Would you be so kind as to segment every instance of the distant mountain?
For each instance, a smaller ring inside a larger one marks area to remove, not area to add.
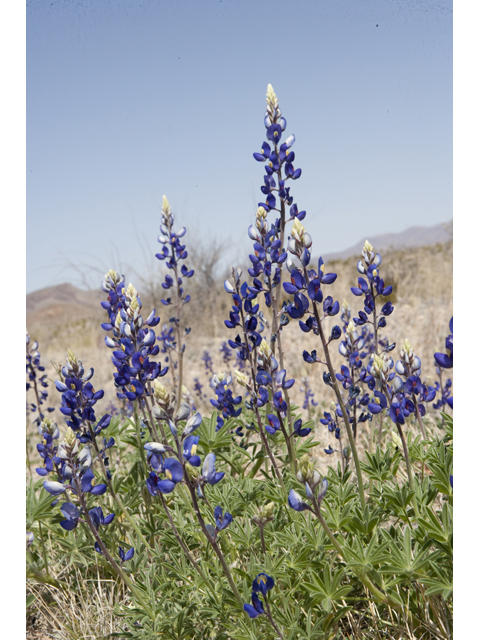
[[[380,252],[388,250],[405,249],[447,242],[453,238],[453,221],[450,222],[428,227],[421,226],[411,227],[401,232],[395,233],[384,234],[376,236],[369,236],[361,240],[356,244],[342,251],[328,254],[321,256],[325,262],[346,259],[353,255],[360,255],[363,249],[364,243],[367,238],[372,245],[375,251]]]
[[[104,314],[99,303],[107,297],[100,288],[92,290],[82,290],[69,283],[53,286],[27,294],[26,303],[27,322],[34,321],[48,321],[54,318],[85,317],[95,317]],[[452,239],[452,222],[428,227],[412,227],[402,232],[366,237],[377,252],[389,249],[395,249],[410,248],[447,242]],[[365,237],[355,245],[340,252],[333,253],[322,256],[325,262],[346,259],[353,255],[360,255],[365,241]]]
[[[27,294],[26,299],[26,311],[27,315],[36,314],[59,307],[63,307],[67,306],[76,307],[89,308],[93,310],[100,310],[100,301],[105,298],[105,294],[99,289],[95,290],[82,290],[68,283],[64,283],[46,288]]]

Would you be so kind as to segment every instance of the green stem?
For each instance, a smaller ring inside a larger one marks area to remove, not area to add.
[[[143,535],[135,521],[128,512],[126,508],[114,489],[113,482],[109,477],[104,462],[103,458],[99,450],[95,435],[90,422],[88,422],[88,426],[97,457],[101,465],[103,474],[111,495],[113,499],[122,512],[124,516],[128,521],[144,545],[151,559],[153,559],[151,552],[151,547]],[[146,470],[146,466],[143,454],[143,447],[141,450],[142,459]],[[137,426],[139,420],[135,420],[136,426]]]
[[[415,413],[420,426],[420,427],[424,440],[428,439],[427,438],[426,432],[423,423],[419,410],[417,401],[415,395],[413,395],[413,401],[415,409]]]
[[[171,527],[173,532],[186,556],[199,574],[213,591],[213,588],[208,577],[204,573],[200,567],[191,554],[188,548],[182,539],[176,527],[171,514],[166,503],[162,493],[160,495],[163,507],[166,513]]]
[[[353,572],[362,583],[375,597],[378,600],[383,604],[387,604],[393,606],[395,603],[386,595],[374,585],[370,579],[363,573],[355,568],[351,568]],[[319,505],[314,501],[313,505],[315,514],[319,520],[323,528],[333,545],[339,556],[348,564],[348,558],[327,524],[321,513]]]
[[[316,302],[313,305],[314,313],[318,328],[326,360],[327,366],[338,402],[341,409],[354,461],[358,482],[359,494],[362,510],[365,508],[365,498],[363,482],[363,477],[357,450],[345,405],[338,386],[327,343],[324,333]],[[307,282],[309,281],[307,272],[305,268],[304,273]]]
[[[185,472],[186,481],[191,497],[196,517],[205,536],[212,546],[222,566],[223,570],[238,603],[240,608],[243,610],[243,600],[234,581],[224,557],[217,543],[208,532],[203,518],[200,511],[194,487],[192,485],[190,479]]]
[[[77,479],[75,469],[73,468],[78,498],[83,511],[84,521],[87,525],[99,546],[104,556],[117,574],[131,591],[135,598],[142,606],[152,620],[155,621],[155,613],[146,602],[135,585],[112,557],[101,539],[96,528],[91,520],[79,480]]]
[[[295,447],[294,447],[290,436],[287,432],[284,424],[283,419],[279,410],[277,410],[277,416],[279,420],[281,429],[284,437],[287,447],[291,471],[293,475],[296,475],[296,464]]]
[[[138,415],[137,408],[135,405],[134,421],[137,441],[137,445],[139,450],[140,455],[145,476],[149,475],[148,474],[148,470],[146,461],[145,452],[141,441],[140,426],[140,421]]]
[[[271,624],[279,636],[281,640],[284,640],[284,636],[283,634],[278,627],[273,619],[270,608],[267,598],[267,596],[265,596],[265,602],[267,614],[267,616]]]
[[[410,489],[414,494],[412,501],[413,506],[416,517],[418,518],[420,516],[416,500],[414,483],[410,460],[409,455],[408,447],[401,425],[398,423],[396,423],[397,430],[399,434],[402,444],[407,471],[408,480]],[[386,384],[384,384],[383,387],[388,402],[389,408],[391,408],[392,400]]]
[[[46,573],[48,574],[49,573],[48,554],[47,556],[44,540],[42,526],[40,521],[38,522],[42,551],[42,557],[44,562],[45,568]]]

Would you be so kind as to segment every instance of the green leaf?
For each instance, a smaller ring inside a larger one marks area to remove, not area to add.
[[[37,597],[33,594],[31,594],[26,597],[26,608],[30,607],[35,600],[36,598]]]
[[[28,567],[26,573],[27,579],[32,579],[43,584],[49,584],[56,587],[60,589],[67,588],[65,584],[60,582],[48,574],[47,573],[43,573],[32,567]]]

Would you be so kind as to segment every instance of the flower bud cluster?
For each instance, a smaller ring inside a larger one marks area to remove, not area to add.
[[[378,315],[378,319],[373,320],[369,320],[369,316],[376,313],[375,303],[378,296],[388,297],[393,291],[393,286],[385,286],[384,282],[379,275],[379,270],[382,260],[381,255],[374,252],[372,245],[366,240],[362,254],[363,258],[358,261],[357,265],[357,269],[360,274],[367,276],[367,280],[361,277],[358,278],[358,287],[351,287],[352,293],[357,296],[364,296],[364,311],[359,311],[359,316],[354,319],[355,324],[360,326],[367,323],[373,324],[375,330],[387,326],[386,317],[392,313],[394,308],[391,302],[387,301],[382,307]]]
[[[78,432],[78,437],[83,442],[91,441],[90,426],[96,436],[109,425],[112,415],[106,414],[97,423],[94,407],[98,400],[104,397],[104,390],[96,391],[90,381],[95,373],[92,367],[85,375],[83,364],[69,348],[66,363],[61,370],[63,381],[55,380],[55,386],[61,394],[62,402],[60,408],[61,413],[67,417],[66,423],[73,431]]]
[[[314,510],[319,507],[327,492],[328,486],[328,480],[322,479],[318,471],[315,469],[313,461],[310,460],[307,453],[299,461],[299,470],[297,474],[297,479],[305,485],[306,496],[309,501],[314,504],[314,508],[304,501],[296,491],[292,489],[289,494],[288,503],[291,508],[297,511]]]
[[[424,384],[421,378],[421,361],[415,354],[408,340],[405,340],[404,344],[400,352],[400,358],[395,365],[395,370],[398,375],[393,379],[391,386],[393,399],[392,406],[390,410],[390,416],[393,421],[403,424],[406,417],[411,413],[416,412],[417,407],[420,416],[424,416],[426,412],[424,403],[428,403],[435,399],[436,393],[435,387]]]
[[[257,210],[255,226],[250,226],[248,230],[249,237],[254,241],[254,253],[248,256],[253,266],[248,269],[248,274],[254,278],[253,284],[249,288],[249,292],[253,294],[264,293],[266,305],[270,309],[272,302],[272,290],[279,284],[281,277],[281,273],[280,268],[287,258],[287,253],[282,249],[278,226],[272,225],[269,231],[266,221],[267,211],[262,205]],[[263,284],[258,278],[263,274]]]
[[[108,293],[108,300],[101,303],[108,312],[110,321],[101,325],[103,329],[112,334],[105,337],[105,344],[113,350],[112,361],[116,369],[114,379],[118,398],[133,401],[148,395],[147,384],[166,374],[169,367],[162,368],[161,364],[151,360],[160,352],[160,347],[156,343],[156,336],[152,327],[158,325],[160,318],[155,316],[155,308],[145,321],[141,315],[142,303],[137,291],[131,282],[126,288],[124,279],[111,269],[106,275],[101,288]]]
[[[201,464],[201,460],[197,453],[197,447],[200,437],[191,434],[199,427],[202,421],[200,414],[196,413],[190,417],[185,426],[181,438],[178,438],[176,425],[172,432],[176,441],[179,445],[178,454],[169,446],[154,442],[149,442],[143,446],[147,451],[147,461],[152,469],[146,481],[147,488],[152,496],[171,493],[177,484],[185,482],[185,477],[197,488],[199,495],[203,496],[202,487],[207,483],[213,485],[218,483],[224,476],[224,472],[217,472],[215,463],[216,457],[214,453],[209,453],[205,457],[201,472],[196,470]],[[172,452],[178,457],[165,457],[165,453]]]
[[[35,402],[27,403],[27,408],[33,413],[38,412],[38,417],[34,420],[38,426],[44,418],[44,414],[41,407],[46,401],[48,397],[48,392],[42,389],[48,389],[47,377],[44,366],[40,363],[40,354],[38,350],[38,342],[35,340],[29,349],[30,340],[30,336],[27,331],[26,336],[26,372],[28,379],[26,383],[26,391],[33,390],[35,394]],[[51,413],[55,409],[51,407],[47,407],[46,412]]]
[[[435,382],[435,388],[437,392],[439,397],[436,403],[431,406],[435,409],[439,410],[446,405],[453,409],[452,382],[453,381],[449,378],[442,385],[441,370],[438,366],[437,369],[437,374],[440,380]]]
[[[213,361],[211,357],[209,352],[206,350],[204,350],[201,360],[203,361],[206,375],[210,377],[214,375],[213,365]]]
[[[78,433],[69,426],[60,445],[57,442],[60,434],[56,424],[47,420],[42,423],[44,442],[37,445],[37,449],[44,460],[44,468],[37,469],[37,473],[42,476],[55,472],[56,480],[44,480],[43,487],[48,493],[56,498],[52,504],[56,505],[59,501],[58,497],[63,494],[75,496],[79,504],[68,501],[59,506],[64,519],[59,522],[63,529],[70,531],[76,528],[79,522],[87,520],[98,531],[99,527],[107,525],[113,521],[115,513],[104,516],[102,507],[94,507],[86,512],[83,508],[85,504],[85,494],[96,496],[103,495],[107,488],[106,484],[94,484],[95,477],[92,468],[94,462],[91,451],[91,442],[87,442],[84,447],[80,450]],[[71,374],[80,375],[83,368],[73,353],[69,352],[68,363]],[[114,444],[114,439],[110,438],[108,444],[104,438],[104,448],[98,452],[104,460],[104,465],[108,467],[108,460],[105,456],[105,452]]]
[[[288,250],[291,254],[299,259],[304,268],[309,265],[311,255],[309,251],[312,245],[312,239],[309,233],[305,229],[298,219],[297,217],[292,224],[291,235],[288,242]]]
[[[176,404],[176,396],[174,391],[169,391],[159,380],[155,380],[153,386],[153,393],[156,403],[159,406],[154,407],[154,415],[158,415],[159,419],[171,419],[175,410]]]
[[[309,377],[306,375],[302,377],[302,385],[300,389],[304,394],[304,401],[302,407],[305,410],[310,414],[310,412],[314,407],[318,406],[318,402],[315,401],[315,396],[310,386],[310,382]]]
[[[214,375],[211,381],[211,386],[214,390],[216,395],[216,399],[211,399],[210,402],[222,415],[217,417],[216,431],[222,428],[226,420],[237,417],[241,414],[242,408],[235,409],[242,401],[242,396],[234,397],[231,389],[226,388],[232,383],[232,375],[225,373]]]
[[[183,282],[182,278],[191,278],[194,274],[194,270],[189,270],[185,264],[180,265],[188,256],[185,245],[180,241],[186,235],[186,228],[182,227],[178,232],[173,231],[174,217],[166,196],[163,196],[162,211],[162,223],[160,226],[161,235],[158,236],[158,242],[163,245],[161,252],[156,254],[157,259],[165,262],[166,267],[173,272],[173,277],[167,273],[162,286],[164,290],[168,290],[173,286],[177,286],[180,308],[191,300],[189,295],[184,296]],[[164,298],[161,303],[167,306],[172,304],[171,298]]]
[[[258,526],[263,528],[266,524],[274,519],[275,502],[271,502],[261,507],[257,515],[252,518],[252,521]]]

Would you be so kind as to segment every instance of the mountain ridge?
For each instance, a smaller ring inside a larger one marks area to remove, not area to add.
[[[355,254],[360,257],[364,244],[365,240],[368,240],[376,252],[391,250],[405,249],[448,242],[453,239],[453,220],[428,227],[424,226],[418,226],[410,227],[401,232],[393,233],[389,233],[366,237],[362,240],[344,250],[322,255],[324,262],[328,262],[347,259]]]
[[[101,289],[81,289],[69,283],[62,283],[26,294],[26,311],[27,317],[38,316],[46,320],[57,315],[58,311],[62,309],[64,313],[70,311],[73,315],[82,308],[82,315],[89,309],[88,315],[95,316],[102,313],[100,303],[106,296]],[[376,251],[384,252],[388,250],[405,249],[448,242],[452,239],[453,231],[453,221],[428,227],[422,226],[411,227],[402,232],[371,236],[367,238]],[[344,260],[354,256],[360,256],[364,245],[365,238],[354,245],[342,251],[329,253],[322,256],[325,263],[337,260]]]

